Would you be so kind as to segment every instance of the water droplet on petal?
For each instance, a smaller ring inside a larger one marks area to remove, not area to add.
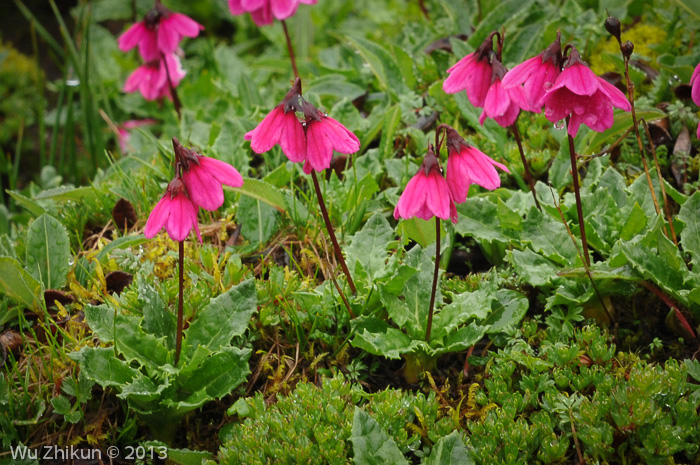
[[[561,121],[558,121],[553,125],[555,129],[560,130],[564,128],[565,124],[564,120],[559,120]]]
[[[549,92],[553,86],[553,83],[551,82],[545,82],[543,86],[546,92]]]

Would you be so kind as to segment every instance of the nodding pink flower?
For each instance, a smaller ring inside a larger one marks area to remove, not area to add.
[[[552,87],[561,71],[561,66],[563,60],[561,50],[561,33],[557,31],[557,37],[554,42],[538,55],[516,66],[507,72],[501,81],[501,85],[505,88],[523,87],[528,103],[528,108],[520,107],[524,110],[539,113],[543,105],[543,99],[548,89]]]
[[[183,37],[195,38],[204,27],[185,15],[178,13],[173,13],[157,1],[155,7],[145,16],[144,20],[133,25],[119,37],[118,42],[120,50],[127,52],[138,45],[141,56],[147,62],[160,59],[161,55],[167,55],[176,51]]]
[[[456,93],[464,90],[471,104],[476,107],[483,107],[487,93],[492,82],[492,68],[490,59],[493,52],[493,33],[479,47],[476,51],[464,57],[453,66],[446,71],[450,74],[443,83],[443,91],[449,94]]]
[[[155,124],[157,121],[153,119],[144,119],[140,120],[128,120],[121,124],[117,126],[117,130],[118,134],[117,141],[119,145],[121,153],[126,153],[129,148],[129,140],[131,136],[130,131],[136,128],[147,125]]]
[[[267,25],[272,23],[273,19],[284,20],[292,16],[296,13],[299,4],[316,4],[318,0],[229,0],[229,9],[233,15],[240,15],[249,12],[257,26]]]
[[[563,71],[557,78],[554,84],[544,97],[545,115],[549,121],[556,122],[568,117],[568,134],[575,137],[581,124],[585,124],[594,131],[601,132],[611,127],[614,121],[613,106],[629,112],[631,107],[629,102],[623,93],[615,87],[593,73],[581,59],[577,50],[572,46],[569,57],[565,63]]]
[[[407,219],[417,217],[425,220],[429,220],[434,216],[441,219],[450,219],[453,223],[457,223],[457,215],[456,208],[446,181],[442,174],[442,170],[434,153],[433,146],[429,144],[428,151],[420,168],[414,177],[409,181],[399,199],[394,211],[394,219],[402,218]]]
[[[299,102],[301,91],[301,81],[297,78],[294,84],[281,103],[272,110],[254,130],[248,132],[244,138],[250,141],[252,150],[259,154],[269,151],[275,145],[279,143],[284,154],[293,162],[303,162],[306,156],[306,138],[303,125],[296,116],[296,112],[302,110]]]
[[[453,201],[460,204],[466,200],[470,184],[477,184],[487,189],[492,190],[500,187],[500,179],[496,167],[510,173],[506,166],[493,160],[475,147],[470,145],[452,128],[448,128],[446,132],[446,143],[448,150],[448,159],[446,169],[446,181],[451,193]]]
[[[143,96],[146,100],[156,100],[167,96],[171,98],[168,78],[168,74],[173,87],[176,87],[184,77],[186,73],[183,69],[179,58],[174,54],[165,55],[165,60],[159,59],[148,62],[136,69],[129,77],[125,83],[124,88],[124,92],[131,92],[140,91]]]
[[[198,207],[189,199],[187,189],[182,179],[178,176],[169,183],[166,192],[151,212],[147,221],[144,232],[145,237],[150,238],[154,238],[163,227],[170,237],[176,241],[182,241],[186,239],[192,229],[194,229],[200,242],[203,242],[198,228],[197,215]]]
[[[213,158],[205,157],[193,151],[182,146],[174,136],[172,140],[176,158],[182,169],[182,177],[192,202],[203,209],[212,211],[218,209],[224,203],[223,184],[233,187],[242,187],[243,179],[240,173],[230,165],[222,161]]]
[[[691,96],[693,101],[696,105],[700,106],[700,64],[698,64],[694,70],[691,77],[690,82],[691,87],[692,85],[691,92]]]
[[[360,142],[355,135],[339,122],[320,111],[308,102],[303,101],[303,111],[306,118],[306,159],[303,170],[307,175],[313,170],[319,172],[329,168],[333,155],[334,150],[343,154],[351,154],[357,152],[360,148]]]
[[[528,109],[529,107],[524,89],[520,86],[508,88],[503,87],[502,82],[503,75],[506,75],[506,70],[498,60],[494,57],[492,61],[493,77],[483,105],[483,110],[479,120],[482,126],[487,117],[494,119],[500,126],[507,127],[511,125],[516,121],[521,108]]]

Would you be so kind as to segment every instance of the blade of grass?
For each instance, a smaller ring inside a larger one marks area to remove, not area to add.
[[[45,122],[44,118],[45,108],[45,99],[41,98],[37,100],[36,113],[36,120],[38,124],[39,138],[39,145],[40,165],[41,167],[45,166],[46,158],[45,135]],[[43,96],[45,87],[41,71],[42,69],[35,24],[31,23],[30,31],[32,46],[36,64],[35,81],[37,95]]]
[[[65,60],[65,54],[63,49],[60,45],[42,25],[21,0],[14,0],[15,4],[27,20],[35,27],[37,32],[58,55],[61,59],[61,61]]]

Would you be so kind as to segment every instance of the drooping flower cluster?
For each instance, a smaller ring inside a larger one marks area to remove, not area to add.
[[[698,64],[693,73],[691,77],[690,83],[691,87],[691,97],[693,101],[696,105],[700,106],[700,64]],[[697,138],[700,139],[700,122],[697,131]]]
[[[284,20],[292,16],[296,13],[299,4],[316,4],[318,0],[229,0],[229,9],[233,15],[240,15],[249,12],[257,26],[261,26],[271,24],[274,19],[280,20]]]
[[[155,6],[145,17],[142,21],[134,24],[118,38],[118,45],[121,51],[127,52],[137,46],[144,63],[129,76],[124,87],[125,92],[140,91],[146,100],[153,100],[162,98],[170,95],[170,86],[176,87],[186,74],[181,65],[179,43],[185,37],[196,37],[204,27],[183,14],[171,12],[157,0]]]
[[[201,243],[202,240],[198,228],[197,217],[198,207],[212,211],[217,209],[224,203],[223,184],[233,187],[241,187],[243,183],[243,178],[237,170],[228,164],[219,160],[201,155],[190,149],[183,147],[176,138],[172,138],[176,161],[176,176],[169,184],[164,194],[149,216],[144,232],[145,237],[153,238],[163,227],[174,241],[184,241],[193,227]]]
[[[428,151],[420,168],[407,185],[399,199],[394,211],[394,217],[408,219],[416,217],[428,220],[434,216],[441,219],[449,219],[454,223],[458,222],[455,204],[465,202],[470,184],[476,184],[491,190],[500,187],[500,179],[495,167],[508,171],[505,166],[495,161],[465,141],[455,129],[443,124],[437,130],[445,129],[448,154],[446,173],[444,178],[432,144],[428,145]]]
[[[357,137],[339,122],[319,110],[301,96],[301,82],[298,77],[286,96],[262,121],[257,127],[245,135],[245,140],[251,141],[251,149],[260,154],[268,151],[278,143],[284,153],[291,162],[304,162],[304,172],[308,174],[313,170],[319,172],[330,167],[334,151],[344,154],[351,154],[359,151],[360,143]],[[303,121],[297,117],[297,113],[303,114]]]
[[[564,51],[570,51],[566,60],[562,53],[559,32],[555,41],[540,54],[523,62],[507,72],[501,64],[499,54],[493,50],[493,36],[499,37],[499,51],[502,45],[499,33],[492,33],[475,52],[465,57],[447,71],[452,74],[443,82],[443,90],[449,94],[465,90],[472,105],[485,109],[480,118],[481,125],[488,116],[504,127],[514,123],[520,110],[539,112],[545,106],[545,116],[554,123],[567,118],[569,135],[575,136],[581,123],[600,133],[613,125],[613,106],[627,111],[631,109],[629,102],[622,92],[594,74],[582,60],[576,48],[569,44]]]
[[[500,34],[493,32],[473,53],[466,56],[448,70],[450,74],[443,84],[443,90],[450,94],[464,90],[472,106],[483,108],[479,123],[483,124],[487,117],[494,119],[500,126],[507,127],[514,123],[521,109],[526,110],[530,108],[522,88],[518,87],[506,87],[501,83],[508,70],[502,65],[499,53],[493,51],[493,37],[497,36],[500,42]]]

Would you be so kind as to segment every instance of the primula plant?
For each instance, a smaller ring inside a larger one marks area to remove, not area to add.
[[[0,52],[0,178],[0,465],[61,461],[40,456],[47,446],[76,462],[390,464],[699,463],[700,352],[700,64],[697,9],[687,0],[618,2],[464,1],[223,0],[194,2],[163,0],[54,2],[42,9],[16,0],[2,10]]]

